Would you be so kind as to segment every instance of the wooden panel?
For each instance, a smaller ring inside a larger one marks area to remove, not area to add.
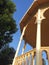
[[[28,12],[28,13],[26,14],[28,18],[26,18],[24,17],[24,20],[22,20],[22,22],[20,23],[21,31],[22,31],[24,26],[27,25],[26,31],[25,31],[24,40],[31,45],[32,47],[35,47],[36,46],[36,31],[37,31],[37,25],[35,23],[36,22],[36,18],[33,16],[34,11],[36,11],[36,13],[37,13],[36,9],[33,10],[33,8],[35,8],[36,7],[36,5],[38,6],[37,3],[36,4],[35,7],[32,6]],[[45,11],[44,15],[46,19],[42,20],[42,23],[41,23],[41,31],[43,31],[41,32],[41,42],[42,44],[41,44],[42,46],[49,46],[49,9]],[[42,4],[47,2],[49,3],[49,0],[39,0],[37,1],[40,4],[42,3]],[[49,4],[48,4],[48,6],[46,5],[47,8],[49,6]],[[31,12],[33,12],[31,13]],[[45,8],[45,7],[44,7]],[[42,8],[43,9],[43,8]],[[32,10],[33,10],[33,11]],[[35,14],[34,14],[35,15]]]

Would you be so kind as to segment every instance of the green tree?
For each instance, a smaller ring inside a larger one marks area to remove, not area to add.
[[[0,0],[0,48],[1,50],[2,46],[12,41],[12,38],[13,32],[14,34],[17,30],[17,26],[15,20],[13,18],[13,14],[16,10],[15,4],[10,0]]]
[[[15,5],[12,1],[13,0],[0,0],[0,65],[7,65],[12,63],[12,60],[14,56],[15,52],[16,51],[12,48],[11,48],[8,46],[11,41],[12,43],[13,38],[13,34],[17,31],[17,26],[15,20],[13,18],[13,14],[16,10],[16,6]]]
[[[0,65],[7,65],[12,64],[13,58],[14,58],[15,50],[14,49],[9,47],[9,45],[5,45],[5,46],[2,50],[1,52],[0,50]]]

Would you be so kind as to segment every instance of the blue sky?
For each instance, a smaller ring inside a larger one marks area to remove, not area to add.
[[[33,1],[33,0],[12,0],[15,4],[16,5],[16,12],[14,13],[13,17],[16,20],[16,23],[18,28],[18,31],[13,35],[13,41],[10,43],[10,47],[13,47],[16,51],[19,41],[21,35],[20,26],[19,24],[21,19]],[[28,51],[31,50],[33,48],[30,45],[27,44],[27,46],[26,46],[26,50],[25,50],[26,53]],[[24,41],[22,41],[21,47],[19,52],[19,56],[21,53],[22,52],[22,49],[24,44]],[[46,59],[46,54],[43,52],[43,56]],[[46,62],[47,63],[47,62]],[[47,65],[48,65],[48,64]]]
[[[29,7],[33,1],[34,0],[13,0],[14,4],[15,2],[16,7],[16,11],[13,16],[13,17],[16,21],[17,27],[18,27],[18,31],[13,35],[13,41],[10,43],[10,47],[14,47],[14,49],[17,49],[17,44],[18,46],[19,40],[21,35],[20,26],[19,24],[21,19]],[[26,49],[26,51],[31,50],[33,48],[27,44]],[[23,45],[24,45],[24,41],[22,41],[20,52],[21,53]]]

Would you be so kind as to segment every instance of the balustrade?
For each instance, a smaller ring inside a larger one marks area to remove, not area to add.
[[[26,53],[21,55],[21,56],[16,57],[15,64],[16,65],[36,65],[34,64],[34,60],[36,53],[36,49],[34,49]],[[42,55],[43,50],[44,51],[48,52],[47,53],[47,55],[48,59],[47,57],[49,63],[49,47],[41,47],[41,51],[40,49]],[[42,65],[43,65],[43,64],[42,63]],[[48,63],[48,65],[49,65],[49,64]]]

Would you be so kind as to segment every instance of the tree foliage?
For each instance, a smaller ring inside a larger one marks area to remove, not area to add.
[[[0,0],[0,48],[1,50],[2,46],[12,41],[12,34],[16,32],[17,30],[17,26],[15,20],[13,18],[13,14],[16,10],[15,4],[10,0]]]
[[[8,65],[12,63],[12,60],[14,56],[15,52],[15,50],[14,49],[9,47],[8,44],[9,46],[9,41],[10,43],[13,39],[11,38],[13,38],[13,34],[17,31],[17,26],[15,20],[13,18],[13,14],[16,10],[16,6],[15,5],[12,1],[13,0],[0,0],[0,65]]]
[[[7,65],[12,64],[13,59],[15,52],[15,51],[12,47],[11,49],[8,45],[4,45],[6,46],[1,50],[3,51],[0,51],[0,65]]]

